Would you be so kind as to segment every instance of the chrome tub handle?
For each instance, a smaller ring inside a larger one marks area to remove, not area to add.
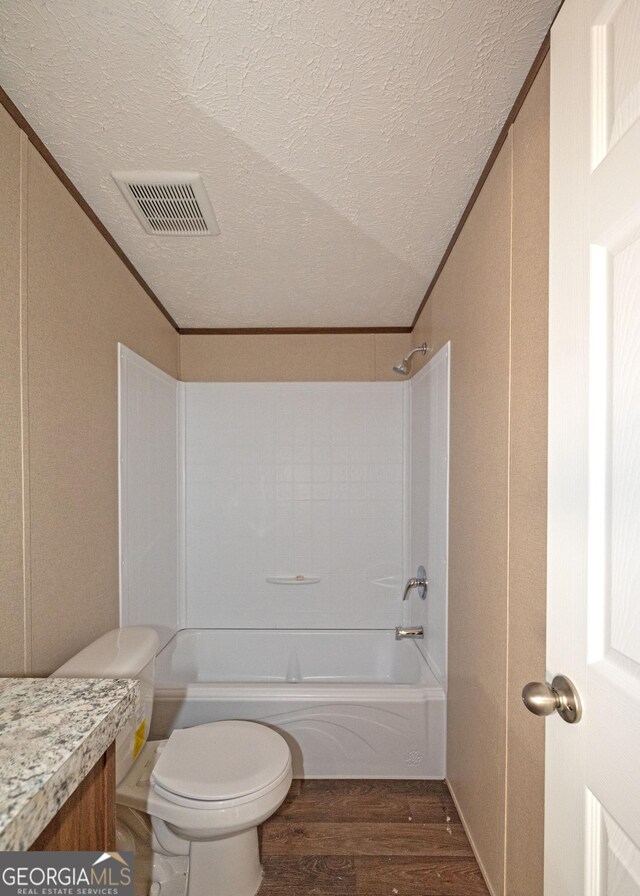
[[[428,586],[428,581],[426,577],[426,572],[424,566],[419,566],[416,577],[411,578],[407,581],[402,599],[403,601],[407,599],[410,591],[416,588],[420,589],[419,595],[423,601],[426,597]]]

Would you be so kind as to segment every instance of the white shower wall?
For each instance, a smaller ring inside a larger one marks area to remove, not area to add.
[[[178,601],[179,581],[178,531],[179,523],[179,419],[178,408],[179,386],[177,381],[124,346],[118,345],[119,373],[120,543],[120,616],[122,625],[152,625],[158,630],[162,644],[166,643],[180,626]]]
[[[184,624],[188,627],[390,628],[402,622],[401,592],[408,559],[407,439],[408,431],[408,384],[399,383],[191,383],[184,386],[185,467],[184,536],[185,587]],[[319,576],[318,584],[276,585],[266,582],[269,576]]]
[[[449,377],[449,346],[445,346],[412,380],[389,383],[179,383],[124,347],[120,347],[121,500],[121,623],[156,625],[165,642],[176,628],[392,628],[402,623],[423,624],[426,640],[417,642],[443,686],[446,681]],[[418,564],[425,564],[430,588],[425,603],[413,591],[409,601],[400,603],[405,579],[416,573]],[[298,575],[319,577],[317,584],[279,585],[265,581],[270,577]]]
[[[413,592],[411,599],[411,620],[424,626],[425,639],[419,644],[440,684],[446,689],[447,665],[448,528],[450,346],[448,342],[411,381],[410,392],[409,478],[410,482],[410,575],[415,575],[419,565],[425,565],[429,584],[427,598],[424,602]]]

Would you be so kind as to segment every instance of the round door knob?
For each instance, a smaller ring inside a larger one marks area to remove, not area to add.
[[[522,697],[524,704],[529,711],[538,716],[548,716],[556,710],[563,720],[571,724],[578,722],[581,718],[582,710],[579,696],[572,682],[564,676],[559,675],[554,677],[551,685],[543,682],[530,682],[523,688]]]
[[[540,716],[545,716],[549,715],[555,711],[557,707],[557,697],[552,688],[545,682],[530,682],[523,688],[522,695],[523,701],[527,709],[534,714]]]

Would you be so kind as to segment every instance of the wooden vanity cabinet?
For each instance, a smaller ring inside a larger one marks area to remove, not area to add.
[[[29,850],[42,851],[115,851],[115,744],[112,743],[31,846]]]

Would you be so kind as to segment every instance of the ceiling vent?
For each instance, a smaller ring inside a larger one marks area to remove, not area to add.
[[[199,174],[191,172],[130,171],[126,172],[112,172],[112,176],[146,232],[153,235],[192,236],[216,235],[220,232],[211,203]]]

